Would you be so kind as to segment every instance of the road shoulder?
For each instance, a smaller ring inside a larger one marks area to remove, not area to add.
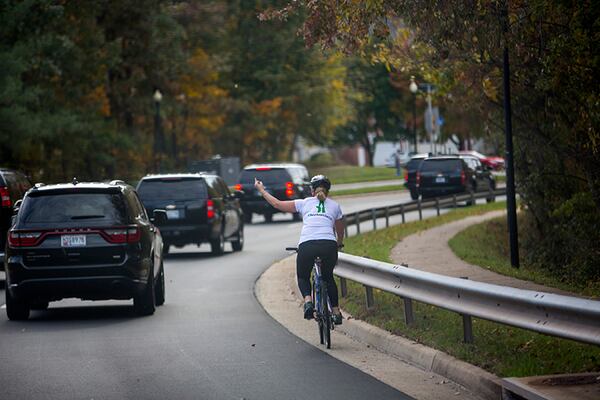
[[[307,321],[301,318],[302,299],[297,290],[295,278],[295,256],[291,256],[273,265],[260,276],[255,285],[255,295],[265,310],[276,320],[293,334],[336,358],[417,399],[430,400],[458,398],[469,399],[494,398],[490,396],[498,390],[494,382],[494,376],[480,369],[455,359],[445,354],[412,341],[396,336],[358,320],[348,319],[332,333],[332,349],[328,350],[319,344],[318,333],[314,321]],[[450,375],[467,381],[475,393],[488,394],[481,397],[449,379]],[[433,371],[444,372],[444,376]]]

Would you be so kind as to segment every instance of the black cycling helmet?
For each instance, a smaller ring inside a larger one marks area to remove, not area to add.
[[[311,179],[310,184],[313,190],[314,190],[319,187],[323,187],[328,191],[329,191],[331,187],[331,183],[328,178],[324,175],[316,175]]]

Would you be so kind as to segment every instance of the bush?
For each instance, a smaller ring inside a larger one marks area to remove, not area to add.
[[[309,160],[304,163],[307,167],[310,170],[337,165],[337,162],[331,153],[319,153],[312,156]]]
[[[525,212],[524,221],[522,243],[527,250],[527,262],[537,264],[540,268],[545,269],[565,281],[583,285],[600,285],[600,217],[590,192],[580,192],[558,206],[550,215],[549,223],[537,224],[532,214]]]

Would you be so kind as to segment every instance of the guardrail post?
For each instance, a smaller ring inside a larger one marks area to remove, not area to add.
[[[457,207],[457,201],[455,193],[453,196],[453,208],[456,209]]]
[[[403,298],[404,308],[404,316],[405,322],[407,325],[411,325],[414,323],[414,319],[412,303],[412,299],[408,298]]]
[[[494,191],[491,184],[488,187],[489,191],[488,202],[495,202],[495,196]]]
[[[385,210],[386,227],[387,229],[389,226],[389,207],[386,207]]]
[[[472,190],[470,193],[470,201],[471,203],[469,204],[473,206],[476,205],[474,196],[474,192]]]
[[[371,209],[372,218],[373,226],[373,230],[377,230],[376,219],[376,209],[372,208],[374,209]]]
[[[347,295],[347,282],[345,278],[341,277],[340,278],[340,285],[341,297],[346,297]]]
[[[472,320],[471,315],[465,314],[460,314],[462,315],[463,325],[463,342],[466,343],[473,343],[474,338],[473,340]],[[465,279],[467,280],[470,278],[466,277],[461,277],[461,279]]]
[[[404,207],[403,203],[400,207],[402,218],[402,224],[406,223],[405,222],[405,214]]]
[[[472,319],[470,315],[462,314],[463,324],[463,331],[464,343],[469,343],[469,344],[473,343],[473,338],[472,323]]]
[[[422,220],[422,213],[421,200],[419,197],[418,202],[418,208],[419,216],[419,220]]]
[[[440,216],[440,210],[439,199],[437,196],[435,200],[436,202],[437,217],[438,216]]]
[[[356,232],[357,235],[360,234],[360,218],[359,213],[358,211],[355,215]]]
[[[344,219],[344,227],[345,237],[347,238],[349,236],[348,233],[348,227],[347,222],[345,216]]]
[[[374,305],[374,299],[373,292],[373,288],[365,285],[366,295],[366,305],[367,309],[371,309]]]

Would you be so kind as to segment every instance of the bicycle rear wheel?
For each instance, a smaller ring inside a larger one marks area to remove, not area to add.
[[[327,300],[328,299],[327,288],[324,284],[322,284],[321,293],[321,302],[320,306],[322,318],[321,319],[321,329],[323,338],[325,343],[321,342],[323,344],[326,344],[326,348],[329,349],[331,348],[331,316],[330,311],[328,307]]]

